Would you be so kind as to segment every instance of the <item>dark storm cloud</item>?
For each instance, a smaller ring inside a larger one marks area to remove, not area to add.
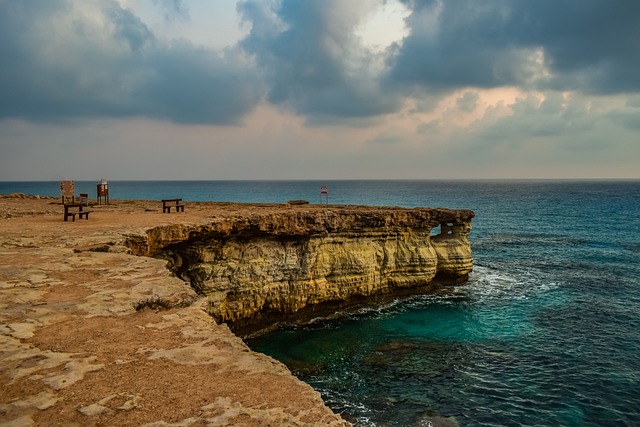
[[[505,30],[509,22],[509,13],[508,2],[494,1],[469,1],[417,1],[407,3],[413,12],[405,19],[411,33],[395,49],[394,56],[390,61],[390,83],[396,81],[436,91],[446,91],[467,86],[485,88],[516,84],[527,78],[526,59],[527,52],[512,45]]]
[[[284,0],[270,3],[253,0],[241,3],[239,10],[252,29],[240,46],[254,55],[269,83],[268,101],[313,118],[365,117],[397,111],[400,94],[425,100],[424,91],[440,96],[466,87],[489,88],[513,86],[525,89],[554,90],[575,90],[588,94],[604,95],[640,91],[640,25],[636,25],[640,10],[640,2],[633,0],[610,1],[606,0],[455,0],[408,0],[404,3],[412,13],[405,19],[410,34],[385,52],[385,70],[375,66],[382,58],[364,47],[353,33],[359,22],[345,6],[345,2]],[[473,100],[467,99],[459,107],[472,108]]]
[[[258,101],[262,96],[257,86],[255,76],[249,73],[239,64],[235,66],[231,58],[223,60],[205,49],[177,45],[149,55],[149,60],[153,65],[153,71],[132,90],[133,105],[138,109],[146,111],[147,115],[185,123],[219,123],[226,124],[233,123],[246,114]],[[139,98],[143,103],[136,103]]]
[[[553,1],[549,0],[534,2],[519,0],[513,33],[524,43],[536,43],[542,45],[548,58],[548,64],[553,73],[557,75],[556,83],[561,87],[581,90],[588,93],[604,94],[640,91],[640,2],[633,0],[591,0],[587,1],[575,0]]]
[[[460,89],[514,86],[526,89],[576,90],[584,93],[602,95],[640,92],[640,0],[404,0],[410,12],[406,20],[409,35],[383,53],[368,49],[356,33],[365,15],[380,6],[381,2],[321,0],[242,1],[237,8],[250,32],[237,46],[218,53],[184,41],[169,43],[159,40],[141,19],[112,0],[36,0],[22,1],[0,0],[0,118],[18,117],[52,122],[73,117],[119,117],[142,116],[184,123],[236,124],[261,102],[266,101],[305,116],[310,123],[334,123],[346,120],[375,120],[378,115],[399,111],[404,96],[412,97],[419,106],[435,105],[439,97]],[[153,0],[168,16],[189,19],[188,3],[181,0]],[[469,96],[458,100],[458,107],[470,112],[476,101]]]
[[[159,42],[140,19],[113,1],[80,2],[47,0],[43,1],[0,1],[0,117],[21,117],[34,120],[55,121],[73,117],[105,117],[143,116],[185,123],[206,123],[225,124],[236,123],[252,109],[262,96],[259,81],[242,60],[230,51],[222,55],[183,42],[170,45]]]
[[[482,0],[439,1],[435,0],[408,0],[404,3],[413,11],[406,21],[411,33],[396,47],[390,63],[389,83],[401,83],[440,91],[469,86],[487,88],[511,85],[566,90],[575,90],[595,94],[611,94],[640,91],[640,3],[636,0]],[[534,54],[536,50],[541,50],[550,76],[540,76]]]
[[[398,104],[398,98],[390,93],[382,93],[375,72],[375,61],[379,59],[373,52],[367,50],[353,34],[362,14],[346,2],[319,0],[285,0],[270,7],[270,3],[255,0],[244,2],[238,7],[245,20],[251,23],[252,30],[240,45],[254,56],[270,82],[269,101],[275,104],[291,108],[300,113],[321,117],[365,117],[394,111]]]

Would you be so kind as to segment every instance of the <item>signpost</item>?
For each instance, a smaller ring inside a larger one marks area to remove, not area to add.
[[[328,203],[328,188],[326,185],[322,185],[321,188],[320,195],[321,193],[321,203],[329,204]]]
[[[107,180],[102,179],[100,184],[97,185],[97,198],[98,204],[102,204],[103,200],[105,204],[109,204],[109,196],[108,185],[106,181]]]
[[[75,203],[75,188],[73,180],[60,180],[61,190],[61,196],[63,204],[70,202],[71,203]]]

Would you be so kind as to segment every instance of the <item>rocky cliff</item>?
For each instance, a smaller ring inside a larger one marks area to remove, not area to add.
[[[125,242],[132,239],[140,244],[147,241],[146,230],[173,223],[210,223],[211,219],[251,212],[278,212],[287,208],[283,205],[260,206],[190,202],[185,213],[164,214],[159,201],[111,201],[110,205],[96,205],[89,220],[63,222],[64,209],[59,200],[30,197],[0,197],[0,426],[290,426],[351,426],[325,405],[319,393],[293,376],[284,365],[263,354],[253,352],[224,325],[217,325],[207,313],[208,301],[168,271],[164,260],[130,255]]]
[[[403,208],[294,206],[276,213],[251,213],[217,218],[198,224],[171,224],[148,229],[145,236],[131,236],[127,244],[136,254],[165,258],[176,275],[186,281],[200,294],[207,296],[209,312],[218,323],[227,323],[236,333],[245,334],[278,322],[315,317],[349,305],[368,303],[374,299],[430,290],[439,283],[459,283],[465,281],[472,269],[472,256],[468,238],[474,213],[468,210],[430,209],[423,208],[407,209]]]

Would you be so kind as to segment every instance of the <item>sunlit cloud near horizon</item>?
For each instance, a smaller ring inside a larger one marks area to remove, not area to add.
[[[0,0],[0,181],[24,180],[289,179],[363,179],[640,178],[640,2],[633,0],[556,1],[502,0],[244,0],[240,1],[170,0]]]

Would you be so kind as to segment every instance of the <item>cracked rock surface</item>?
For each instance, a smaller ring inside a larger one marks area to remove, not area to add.
[[[90,219],[62,222],[63,208],[57,199],[0,198],[0,421],[0,426],[77,425],[223,426],[228,425],[258,426],[349,425],[346,421],[326,407],[317,392],[293,376],[285,366],[269,357],[253,352],[224,325],[217,325],[206,312],[206,300],[200,297],[183,281],[171,275],[163,260],[132,255],[125,243],[132,236],[141,236],[151,227],[201,223],[215,218],[271,209],[276,214],[284,206],[188,203],[185,213],[162,214],[159,201],[112,201],[111,205],[95,205]]]

